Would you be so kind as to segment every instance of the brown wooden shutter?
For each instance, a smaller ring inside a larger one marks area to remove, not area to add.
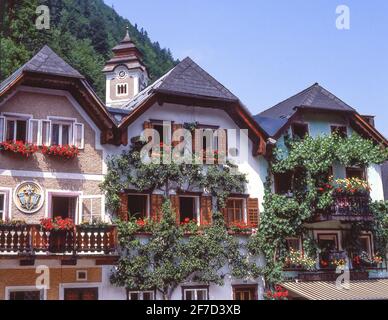
[[[247,199],[248,219],[248,223],[252,225],[254,227],[258,227],[259,223],[259,206],[258,199],[256,198],[249,198]]]
[[[183,128],[183,125],[181,124],[177,124],[173,123],[172,126],[172,135],[173,135],[175,131]],[[181,137],[181,140],[172,141],[172,147],[175,147],[176,146],[182,141],[183,137]]]
[[[176,216],[176,220],[177,224],[180,224],[180,203],[179,196],[177,195],[174,195],[170,196],[170,197],[172,209],[175,211]]]
[[[162,216],[162,212],[161,210],[163,202],[163,197],[162,195],[152,194],[151,197],[151,219],[155,221],[160,221]]]
[[[200,198],[201,204],[201,212],[200,210],[201,215],[201,219],[200,224],[203,225],[207,225],[211,224],[212,220],[212,197],[210,196],[203,196]]]
[[[124,221],[128,221],[128,195],[125,193],[121,193],[120,196],[120,206],[118,212],[118,213],[120,220]]]
[[[203,134],[203,130],[201,129],[196,129],[192,134],[193,144],[192,142],[193,154],[200,156],[202,156],[202,151],[205,146],[202,146]]]
[[[152,129],[153,127],[152,123],[148,121],[146,121],[145,123],[144,121],[143,128],[144,130],[148,129]],[[148,142],[150,142],[152,138],[150,137],[149,136]]]

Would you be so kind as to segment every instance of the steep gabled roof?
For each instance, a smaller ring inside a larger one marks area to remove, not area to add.
[[[253,117],[255,121],[265,130],[268,135],[276,139],[298,114],[304,110],[315,111],[327,111],[347,113],[352,124],[356,126],[357,130],[367,135],[379,143],[388,146],[388,142],[385,138],[369,121],[370,116],[362,116],[353,108],[317,83],[315,84]]]
[[[342,111],[355,112],[355,110],[337,97],[321,86],[317,82],[315,84],[291,97],[264,111],[259,114],[259,116],[273,118],[279,118],[286,119],[292,116],[296,111],[297,107],[306,107],[310,108],[323,109],[335,111]]]
[[[74,97],[85,109],[89,115],[102,131],[108,132],[106,142],[113,134],[112,132],[117,130],[113,116],[107,111],[104,104],[100,99],[86,80],[77,70],[72,67],[56,54],[52,49],[45,45],[40,51],[21,67],[0,84],[0,101],[6,97],[20,85],[56,89],[69,91]]]

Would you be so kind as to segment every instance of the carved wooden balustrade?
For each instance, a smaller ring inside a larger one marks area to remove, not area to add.
[[[112,254],[116,252],[116,226],[93,227],[77,226],[72,230],[50,231],[44,230],[38,225],[26,225],[10,226],[2,225],[0,228],[0,254],[5,254],[9,255],[16,254],[75,254],[79,255],[86,254]]]

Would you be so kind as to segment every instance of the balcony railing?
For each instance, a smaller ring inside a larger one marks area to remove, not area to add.
[[[75,255],[92,254],[112,254],[116,252],[116,226],[111,226],[95,228],[80,226],[76,226],[74,230],[66,231],[48,231],[42,230],[40,225],[24,225],[22,226],[0,226],[0,254],[57,254],[71,254]]]
[[[346,195],[338,194],[333,196],[334,200],[333,205],[327,210],[318,212],[315,220],[321,221],[332,220],[349,221],[372,220],[373,216],[370,209],[370,197],[368,194],[362,195]]]

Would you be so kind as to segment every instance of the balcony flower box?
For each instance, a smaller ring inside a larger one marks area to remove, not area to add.
[[[24,157],[28,158],[39,150],[38,146],[37,146],[33,144],[26,143],[22,141],[6,141],[8,142],[4,142],[0,143],[0,151],[5,151],[23,156]]]
[[[65,253],[68,248],[72,247],[73,243],[73,239],[74,231],[75,226],[72,219],[67,218],[57,217],[53,219],[50,218],[41,220],[41,229],[49,233],[48,240],[48,248],[50,253]]]
[[[254,227],[250,224],[248,224],[244,222],[235,222],[230,224],[229,229],[232,233],[237,234],[252,234]]]
[[[48,156],[50,156],[65,159],[72,159],[78,156],[79,155],[79,151],[78,147],[71,145],[64,145],[62,146],[58,145],[55,145],[51,146],[43,146],[42,149],[42,153]]]

